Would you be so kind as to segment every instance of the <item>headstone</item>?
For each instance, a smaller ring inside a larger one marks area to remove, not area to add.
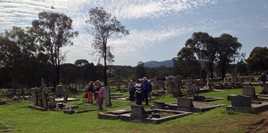
[[[41,97],[42,101],[41,99],[42,103],[42,107],[47,109],[48,107],[47,95],[45,91],[43,89],[41,92]]]
[[[232,80],[233,84],[235,82],[237,82],[237,69],[235,68],[232,74]]]
[[[228,100],[232,102],[231,103],[232,107],[246,107],[251,108],[251,97],[243,95],[235,95],[237,96],[228,95]]]
[[[242,95],[249,96],[253,98],[257,97],[256,96],[255,92],[255,88],[249,84],[245,85],[244,85],[242,89]]]
[[[166,106],[164,102],[154,102],[153,105],[154,109],[164,109],[165,107]]]
[[[144,106],[138,105],[132,105],[131,108],[131,117],[135,119],[142,120],[146,117],[144,108],[142,107]]]
[[[49,98],[47,99],[49,99],[48,103],[48,107],[51,109],[52,109],[56,108],[56,104],[55,97],[49,96]]]
[[[197,88],[196,84],[192,83],[194,84],[189,84],[188,87],[188,95],[191,96],[195,96],[193,95],[197,94]]]
[[[175,85],[172,91],[173,96],[176,97],[182,96],[181,87],[180,83],[177,81],[176,80]]]
[[[174,87],[175,87],[174,82],[170,79],[168,79],[167,84],[167,93],[170,94],[171,94]]]
[[[56,96],[59,97],[63,97],[64,95],[64,87],[61,85],[57,85],[56,88]]]
[[[32,88],[31,91],[32,99],[34,106],[38,106],[38,94],[37,96],[38,93],[36,89],[34,88]]]
[[[266,85],[263,85],[263,90],[264,94],[268,94],[268,84],[264,84]]]
[[[178,109],[181,110],[189,111],[189,110],[193,109],[194,105],[193,107],[193,100],[185,97],[179,97],[177,100]]]

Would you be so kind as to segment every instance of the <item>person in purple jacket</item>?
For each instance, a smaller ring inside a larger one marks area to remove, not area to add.
[[[97,93],[98,93],[98,102],[99,110],[102,111],[103,109],[103,103],[105,96],[105,88],[101,86],[100,87]]]

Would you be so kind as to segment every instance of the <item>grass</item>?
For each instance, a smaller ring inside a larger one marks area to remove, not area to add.
[[[64,114],[63,112],[53,111],[48,111],[44,112],[36,110],[30,109],[27,106],[30,102],[25,101],[20,103],[14,103],[0,106],[0,121],[1,121],[15,128],[16,129],[9,132],[30,133],[43,133],[47,132],[52,133],[75,133],[102,132],[117,133],[134,132],[132,133],[141,132],[152,132],[156,133],[175,132],[223,132],[229,133],[230,132],[245,132],[246,124],[249,122],[262,117],[268,113],[259,114],[233,113],[231,114],[226,111],[224,107],[201,113],[197,113],[156,125],[132,122],[126,122],[118,120],[101,120],[97,118],[98,111],[94,111],[72,115]],[[227,94],[240,94],[242,89],[231,89],[224,92],[211,92],[200,94],[205,96],[226,98]],[[105,108],[105,111],[121,109],[128,109],[130,105],[130,102],[116,100],[112,102],[114,107],[110,108]],[[79,108],[80,110],[91,109],[96,109],[96,105],[91,105],[85,104],[81,94],[79,95],[80,101],[71,102],[68,104],[80,104]],[[176,99],[168,95],[156,99],[156,101],[172,102],[176,102]],[[214,103],[228,104],[227,100],[219,100]],[[0,129],[5,127],[0,124]],[[259,92],[261,88],[257,88],[257,92]]]

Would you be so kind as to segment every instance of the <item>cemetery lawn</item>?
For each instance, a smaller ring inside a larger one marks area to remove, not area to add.
[[[167,133],[179,132],[183,133],[190,132],[227,132],[225,133],[235,132],[242,133],[247,131],[252,128],[252,124],[264,119],[268,118],[268,111],[260,114],[253,114],[230,112],[226,111],[225,107],[215,109],[201,113],[197,113],[156,125],[132,122],[128,122],[117,120],[101,120],[97,118],[98,111],[93,111],[84,113],[69,115],[62,112],[54,111],[39,111],[28,108],[29,101],[17,103],[13,103],[6,105],[0,105],[0,122],[2,122],[14,129],[9,132],[30,133],[90,133],[98,132],[102,133],[106,132],[113,133],[121,133],[130,132],[137,133],[141,132],[143,133],[147,132],[160,133],[166,132]],[[224,92],[210,92],[200,94],[209,97],[213,97],[226,98],[223,100],[216,101],[213,103],[226,104],[231,104],[226,100],[227,94],[241,94],[241,89],[231,89]],[[117,100],[112,102],[113,104],[113,108],[106,108],[105,111],[130,108],[130,102]],[[93,105],[84,104],[82,98],[80,101],[70,102],[73,104],[80,104],[80,110],[89,109],[98,109]],[[172,103],[176,102],[176,99],[168,95],[156,99],[155,101],[162,101]],[[8,127],[0,124],[0,131]],[[259,92],[261,88],[257,88],[257,92]],[[149,105],[144,107],[149,108]],[[78,96],[81,98],[82,95]]]

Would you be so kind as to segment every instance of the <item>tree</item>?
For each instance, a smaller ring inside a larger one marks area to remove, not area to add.
[[[239,55],[239,51],[242,46],[242,45],[238,40],[237,38],[232,36],[228,34],[223,34],[219,37],[216,37],[215,39],[217,43],[218,47],[217,55],[218,61],[219,66],[220,68],[222,79],[226,78],[225,77],[226,70],[229,64],[235,61],[236,57],[240,56]]]
[[[184,77],[190,77],[188,76],[194,77],[198,75],[200,75],[199,74],[201,67],[199,63],[194,55],[193,49],[185,47],[183,47],[178,53],[177,55],[178,56],[173,59],[175,72],[176,75],[180,75]]]
[[[70,83],[77,83],[78,80],[80,75],[78,66],[77,66],[73,64],[67,63],[68,64],[64,64],[60,65],[61,69],[60,68],[61,75],[64,75],[61,77],[61,81],[65,84]]]
[[[107,60],[111,62],[113,61],[113,56],[112,54],[109,46],[107,46],[108,39],[114,36],[122,34],[123,35],[128,35],[129,33],[129,31],[115,18],[117,17],[112,17],[110,13],[106,12],[102,7],[97,7],[89,10],[89,19],[85,22],[88,24],[90,24],[90,28],[88,30],[90,34],[94,37],[93,46],[100,54],[100,57],[102,57],[104,61],[104,85],[107,86]]]
[[[268,48],[266,47],[255,47],[251,52],[247,60],[245,61],[247,62],[249,67],[252,72],[259,72],[264,71],[268,69]]]
[[[14,68],[15,64],[19,58],[21,54],[20,52],[20,48],[18,47],[14,41],[12,41],[5,37],[0,36],[0,60],[1,76],[1,80],[2,84],[1,86],[5,87],[9,87],[11,86],[12,78],[11,72],[13,71],[13,66]]]
[[[202,32],[195,32],[194,34],[193,32],[192,38],[188,39],[186,42],[185,46],[192,49],[192,50],[196,55],[199,61],[204,62],[206,62],[209,70],[210,72],[210,76],[212,80],[214,78],[213,73],[213,65],[215,61],[216,57],[216,53],[218,48],[217,49],[217,45],[213,37],[211,37],[208,33]]]
[[[73,38],[77,36],[78,32],[72,30],[72,19],[67,16],[63,14],[51,12],[46,12],[44,11],[39,13],[38,18],[40,19],[32,21],[32,31],[36,34],[32,34],[37,37],[36,38],[35,42],[39,44],[40,44],[42,50],[49,55],[50,62],[52,66],[54,69],[53,73],[55,73],[54,80],[54,88],[58,83],[59,85],[59,80],[60,64],[63,59],[64,55],[61,55],[60,48],[65,46],[67,45],[71,45],[73,44],[71,40]]]
[[[143,62],[139,62],[137,66],[136,67],[136,77],[138,78],[142,78],[147,76],[146,73],[145,69],[144,68],[144,63]]]
[[[248,74],[248,72],[247,63],[242,60],[240,61],[236,64],[236,67],[237,71],[240,75],[247,76]]]
[[[20,54],[20,50],[19,48],[14,41],[12,41],[7,38],[1,37],[0,35],[0,67],[12,68],[14,64],[16,59],[19,58]]]

